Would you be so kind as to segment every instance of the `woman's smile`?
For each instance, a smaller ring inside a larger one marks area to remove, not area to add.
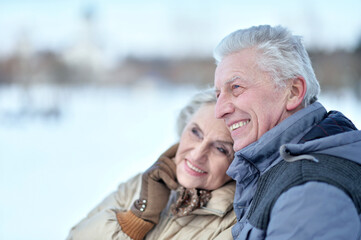
[[[202,170],[199,168],[193,165],[189,160],[185,159],[184,162],[185,162],[184,166],[186,171],[190,174],[194,176],[202,176],[206,174],[207,174],[207,172]]]

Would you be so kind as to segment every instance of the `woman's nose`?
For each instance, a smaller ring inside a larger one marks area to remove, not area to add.
[[[229,99],[228,95],[221,93],[218,98],[215,107],[215,117],[218,119],[223,119],[225,118],[227,114],[232,113],[234,110],[234,106],[230,99]]]
[[[203,162],[207,160],[208,156],[207,157],[208,153],[207,148],[205,142],[204,144],[203,142],[196,145],[195,146],[192,151],[191,155],[194,162]]]

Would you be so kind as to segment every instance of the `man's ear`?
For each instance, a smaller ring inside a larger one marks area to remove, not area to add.
[[[298,77],[291,80],[290,79],[289,94],[286,107],[288,111],[291,111],[301,107],[306,91],[307,88],[305,79],[301,76]]]

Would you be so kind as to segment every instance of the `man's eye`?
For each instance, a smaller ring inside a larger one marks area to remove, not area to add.
[[[231,86],[231,90],[233,95],[237,96],[241,94],[245,91],[245,88],[241,85],[240,85],[235,84]]]

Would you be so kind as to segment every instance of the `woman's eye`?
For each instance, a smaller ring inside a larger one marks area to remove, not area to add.
[[[200,137],[200,134],[197,128],[193,127],[191,130],[193,134],[197,136],[198,137]]]
[[[217,150],[222,153],[226,155],[228,154],[228,151],[225,149],[221,147],[217,147]]]

